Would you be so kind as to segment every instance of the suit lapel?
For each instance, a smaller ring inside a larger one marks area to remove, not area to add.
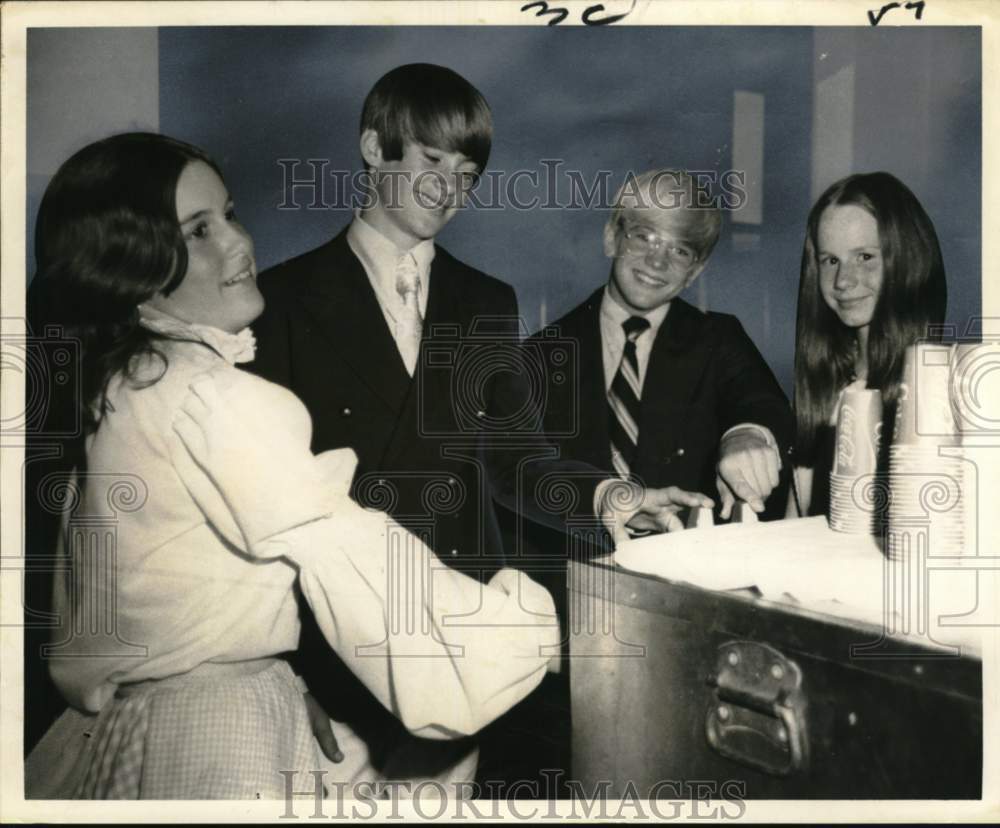
[[[651,350],[646,377],[653,377],[650,393],[654,399],[659,395],[668,395],[672,402],[679,404],[687,403],[694,395],[698,381],[705,368],[708,351],[701,335],[703,320],[700,314],[683,300],[674,299]],[[643,399],[647,398],[646,387],[643,388]]]
[[[612,470],[608,421],[608,410],[604,371],[603,342],[600,321],[600,309],[604,291],[602,286],[579,309],[563,321],[561,335],[577,342],[578,356],[578,374],[576,378],[579,390],[578,398],[568,400],[569,405],[575,406],[579,432],[580,457],[602,469]],[[584,406],[594,405],[593,412],[585,410]]]
[[[346,229],[320,252],[319,266],[314,268],[306,285],[299,296],[306,314],[314,320],[334,348],[327,358],[342,358],[366,384],[394,411],[399,411],[404,402],[411,382],[364,268],[347,245]]]
[[[653,344],[644,380],[640,415],[638,456],[657,463],[665,459],[657,455],[672,448],[683,425],[683,413],[696,394],[699,382],[706,367],[709,350],[702,338],[703,319],[697,311],[681,299],[675,298]]]

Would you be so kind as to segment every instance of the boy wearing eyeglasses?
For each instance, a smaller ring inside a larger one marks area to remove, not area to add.
[[[669,485],[718,497],[721,519],[729,519],[736,502],[745,502],[754,512],[780,516],[783,505],[778,489],[790,464],[784,460],[793,441],[794,425],[788,402],[766,362],[734,316],[698,310],[678,297],[704,270],[720,233],[721,213],[708,194],[684,171],[654,170],[629,178],[618,194],[604,230],[604,253],[612,260],[609,281],[548,329],[579,342],[579,401],[565,393],[572,383],[550,385],[545,419],[566,417],[565,406],[578,405],[580,427],[575,435],[552,441],[561,445],[562,457],[581,460],[624,477],[632,475],[651,488]]]
[[[604,253],[612,260],[609,280],[580,305],[530,339],[533,345],[555,340],[576,342],[574,363],[550,377],[545,389],[544,429],[564,460],[581,461],[620,478],[630,478],[650,488],[672,486],[714,497],[721,519],[729,519],[738,501],[767,517],[783,517],[790,463],[784,460],[793,441],[794,423],[788,402],[767,364],[734,316],[698,310],[678,296],[704,271],[720,232],[721,212],[685,172],[654,170],[629,178],[618,194],[603,234]],[[566,572],[552,560],[570,555],[566,538],[538,524],[514,520],[512,513],[501,514],[507,546],[523,559],[530,574],[549,588],[564,626],[566,622]],[[537,721],[533,751],[548,768],[568,768],[571,732],[567,670],[563,671],[561,688],[535,700]]]

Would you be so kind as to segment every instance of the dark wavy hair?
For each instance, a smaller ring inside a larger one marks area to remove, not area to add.
[[[378,134],[383,157],[388,161],[401,159],[405,142],[412,141],[451,152],[460,152],[472,160],[482,172],[485,168],[490,154],[493,128],[491,111],[483,95],[460,75],[447,68],[432,64],[416,63],[396,67],[378,80],[364,102],[361,120],[361,132],[371,128]]]
[[[182,282],[187,269],[187,252],[176,214],[176,187],[183,169],[193,161],[203,161],[219,173],[218,167],[202,150],[178,140],[152,133],[124,133],[104,139],[80,149],[59,168],[46,190],[38,214],[35,237],[37,269],[29,290],[29,320],[34,333],[55,325],[63,336],[79,341],[81,387],[76,404],[87,431],[93,431],[108,410],[107,391],[112,377],[121,372],[126,379],[149,385],[163,375],[138,380],[136,372],[142,355],[158,358],[166,370],[166,357],[155,345],[164,338],[138,325],[138,306],[160,292],[168,294]]]
[[[867,387],[880,390],[888,410],[897,402],[906,347],[919,340],[939,338],[947,301],[945,271],[939,243],[931,220],[913,193],[898,179],[886,172],[851,175],[833,184],[823,193],[809,214],[801,267],[796,333],[795,372],[795,404],[797,423],[797,464],[813,466],[819,433],[826,427],[840,389],[853,379],[855,335],[822,300],[817,254],[819,221],[828,206],[855,205],[870,213],[877,222],[883,264],[882,284],[869,328]]]

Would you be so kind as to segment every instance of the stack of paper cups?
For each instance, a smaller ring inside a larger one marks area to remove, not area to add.
[[[877,528],[875,517],[879,499],[870,495],[878,460],[882,419],[882,402],[879,390],[846,390],[843,394],[836,424],[835,455],[830,480],[830,499],[829,526],[835,531],[849,533],[873,533]]]
[[[956,344],[952,357],[950,395],[959,441],[964,445],[967,440],[975,441],[976,436],[995,434],[997,430],[997,394],[1000,372],[1000,341],[991,340],[983,343],[968,342]],[[963,554],[975,556],[978,539],[979,510],[987,501],[977,497],[977,485],[980,473],[974,463],[968,460],[963,463],[963,490],[962,507],[964,512],[966,536]]]
[[[907,349],[901,393],[889,455],[889,476],[891,493],[886,553],[892,560],[902,560],[919,546],[927,555],[948,556],[961,554],[965,544],[963,489],[964,463],[960,457],[948,454],[947,449],[959,444],[953,410],[951,367],[954,347],[928,343],[919,343]]]

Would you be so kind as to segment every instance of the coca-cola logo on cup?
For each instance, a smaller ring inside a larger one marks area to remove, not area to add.
[[[840,423],[836,451],[837,469],[844,470],[854,465],[855,454],[855,426],[857,419],[855,412],[849,405],[843,405],[841,410]]]

